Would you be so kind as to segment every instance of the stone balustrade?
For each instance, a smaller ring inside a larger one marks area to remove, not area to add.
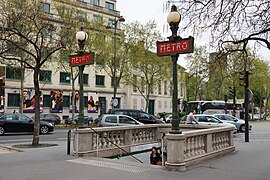
[[[160,125],[127,126],[119,127],[108,127],[88,129],[79,129],[75,131],[74,144],[74,154],[81,156],[86,155],[104,157],[116,156],[121,154],[132,153],[151,149],[152,146],[160,146],[161,138],[164,132],[166,135],[164,141],[165,148],[167,151],[167,161],[165,166],[170,170],[184,171],[189,165],[196,164],[206,159],[221,155],[234,151],[235,149],[233,141],[233,127],[213,127],[197,125],[180,125],[180,129],[183,131],[182,134],[172,134],[168,133],[171,128],[171,124],[162,124]]]

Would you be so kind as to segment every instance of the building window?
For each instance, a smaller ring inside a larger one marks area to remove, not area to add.
[[[158,101],[158,108],[161,109],[162,108],[162,104],[161,101]]]
[[[144,110],[145,108],[145,99],[143,97],[141,100],[141,109]]]
[[[87,20],[87,13],[82,11],[77,11],[76,17],[77,15],[78,20],[83,21]]]
[[[43,12],[50,13],[50,4],[48,3],[41,3],[41,9]]]
[[[70,96],[63,96],[63,101],[62,106],[65,107],[70,107]]]
[[[50,24],[47,24],[43,31],[42,30],[42,34],[46,37],[52,37],[54,32],[56,29],[56,27]],[[47,51],[46,54],[48,53]]]
[[[114,28],[115,24],[114,19],[108,19],[108,26],[112,28]]]
[[[102,22],[102,16],[98,15],[93,15],[93,20],[98,22]]]
[[[100,75],[96,75],[96,86],[105,86],[105,76]]]
[[[84,85],[88,85],[88,81],[89,75],[87,74],[83,74],[83,83]],[[80,85],[81,80],[80,82],[80,77],[78,82]]]
[[[70,10],[66,8],[62,7],[60,7],[56,10],[58,10],[58,13],[60,17],[62,17],[69,14],[70,12]]]
[[[91,0],[91,2],[90,0],[91,4],[99,6],[100,4],[100,0]]]
[[[111,10],[115,10],[115,7],[114,3],[109,2],[105,2],[105,6],[106,8]]]
[[[15,68],[7,67],[6,70],[6,78],[8,79],[15,80],[13,79],[17,80],[20,80],[21,78],[21,69],[19,68]]]
[[[164,81],[164,95],[167,95],[167,81]]]
[[[154,90],[153,85],[152,83],[150,86],[150,93],[153,94],[154,94]]]
[[[137,88],[135,84],[137,84],[137,76],[134,75],[133,78],[133,92],[137,92]]]
[[[181,83],[180,86],[180,96],[183,97],[183,87]]]
[[[119,85],[119,77],[116,77],[116,78],[117,87],[121,87]],[[111,86],[114,87],[114,78],[112,76],[111,81]]]
[[[43,107],[51,107],[51,95],[43,95]]]
[[[161,80],[159,80],[158,87],[158,94],[161,95]]]
[[[48,71],[42,70],[40,71],[39,80],[41,82],[51,82],[51,77],[52,71]]]
[[[11,107],[20,107],[20,94],[8,93],[8,106]]]
[[[60,83],[63,84],[70,84],[70,74],[69,73],[61,72],[60,73]]]
[[[141,92],[144,93],[145,91],[145,82],[144,84],[145,80],[144,82],[144,77],[142,77],[141,80]]]
[[[164,101],[164,109],[167,109],[167,101]]]
[[[133,98],[133,109],[137,109],[137,99],[135,98]]]

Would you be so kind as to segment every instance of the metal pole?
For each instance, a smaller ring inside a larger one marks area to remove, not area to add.
[[[116,36],[117,22],[118,22],[115,17],[114,22],[114,52],[113,67],[114,65],[113,70],[114,68],[113,73],[114,88],[113,95],[113,101],[116,97],[117,84],[116,81]],[[113,110],[114,109],[114,105],[112,105]]]
[[[245,87],[244,85],[245,91],[245,101],[244,99],[245,107],[245,142],[249,142],[249,133],[248,120],[249,116],[248,118],[248,109],[249,99],[248,90],[249,82],[248,84],[249,78],[248,79],[249,73],[249,71],[245,71]]]
[[[70,151],[71,139],[71,130],[68,130],[67,144],[67,155],[70,155]]]
[[[233,86],[233,116],[236,117],[236,113],[235,115],[236,111],[236,88],[237,87]]]
[[[179,125],[179,121],[177,108],[178,104],[178,88],[177,71],[177,65],[178,55],[174,55],[170,57],[172,57],[173,67],[173,95],[172,100],[173,104],[172,117],[172,128],[170,132],[170,133],[175,134],[181,134],[182,132],[180,130]]]
[[[79,110],[79,120],[78,125],[79,123],[79,128],[83,128],[84,126],[84,98],[83,81],[84,81],[83,78],[84,65],[80,65],[82,66],[79,66],[79,70],[80,86],[80,100],[79,107],[80,105]]]

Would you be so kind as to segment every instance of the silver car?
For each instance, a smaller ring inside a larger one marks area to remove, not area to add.
[[[233,133],[237,133],[237,129],[235,125],[231,124],[232,123],[223,122],[218,118],[212,115],[200,114],[195,114],[194,117],[196,121],[195,123],[194,121],[195,124],[206,125],[224,126],[229,126],[234,127],[234,129]]]
[[[213,115],[221,120],[221,121],[233,124],[236,126],[237,130],[237,131],[241,132],[245,132],[245,121],[237,118],[231,115],[227,114],[215,114]],[[252,127],[249,123],[249,131],[250,129],[251,131]]]
[[[131,117],[126,115],[110,114],[102,114],[97,120],[97,126],[100,127],[120,126],[140,125],[144,125],[144,124],[138,121]]]

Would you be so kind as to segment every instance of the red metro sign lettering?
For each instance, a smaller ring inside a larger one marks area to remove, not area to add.
[[[192,53],[194,49],[194,38],[192,37],[191,37],[184,39],[180,39],[174,42],[170,41],[157,42],[157,55],[160,56],[164,56],[180,54]]]
[[[90,53],[86,53],[82,55],[70,55],[70,66],[77,66],[90,64],[94,64],[94,53],[92,52]]]

